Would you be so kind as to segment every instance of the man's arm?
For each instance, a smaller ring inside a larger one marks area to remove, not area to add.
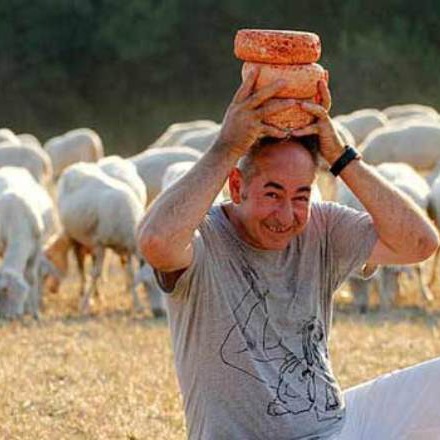
[[[254,69],[237,91],[226,113],[218,139],[199,161],[180,180],[162,193],[153,203],[140,224],[138,238],[140,249],[143,255],[152,266],[162,272],[172,272],[188,268],[194,255],[192,241],[196,230],[206,214],[216,196],[222,188],[227,177],[239,158],[262,136],[269,136],[283,138],[287,136],[287,132],[265,124],[262,121],[265,116],[283,111],[295,104],[295,100],[283,99],[271,99],[270,103],[266,102],[285,86],[284,82],[278,81],[254,93],[254,85],[259,73],[259,69]]]
[[[418,206],[406,195],[379,175],[373,167],[359,160],[353,160],[341,171],[340,176],[372,217],[379,238],[368,261],[368,265],[403,264],[409,264],[421,261],[429,257],[437,248],[439,244],[439,237],[437,231]],[[331,166],[343,152],[344,146],[332,124],[328,113],[324,107],[308,103],[302,103],[302,108],[318,118],[316,123],[303,129],[291,131],[293,135],[300,136],[315,134],[319,136],[321,154]],[[331,101],[330,94],[326,84],[321,81],[320,92],[324,101]]]

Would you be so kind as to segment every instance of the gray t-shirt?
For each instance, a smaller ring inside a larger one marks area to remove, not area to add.
[[[241,240],[220,205],[213,206],[197,230],[193,262],[180,278],[167,298],[177,374],[182,392],[189,438],[197,440],[298,439],[325,439],[338,432],[343,425],[345,409],[340,390],[332,372],[328,352],[328,341],[332,310],[332,294],[352,270],[364,264],[371,252],[377,238],[370,216],[331,202],[312,204],[310,220],[302,234],[293,239],[284,251],[267,251],[256,249]]]

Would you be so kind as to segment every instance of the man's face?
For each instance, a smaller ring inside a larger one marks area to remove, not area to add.
[[[240,236],[247,242],[257,248],[269,250],[281,250],[287,247],[292,238],[303,231],[310,217],[310,207],[311,187],[315,178],[316,169],[310,154],[299,144],[293,141],[287,141],[267,148],[262,155],[255,158],[256,174],[252,176],[249,182],[245,182],[241,176],[237,177],[238,181],[236,191],[239,195],[238,203],[234,210],[237,215],[236,227]]]

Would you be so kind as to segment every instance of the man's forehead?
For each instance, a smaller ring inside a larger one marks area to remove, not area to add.
[[[316,166],[309,151],[297,141],[286,141],[265,149],[259,156],[255,158],[255,164],[259,171],[264,174],[280,173],[295,174],[314,174],[316,170]]]

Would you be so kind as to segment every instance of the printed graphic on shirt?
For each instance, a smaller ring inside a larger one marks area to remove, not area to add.
[[[258,275],[250,265],[243,265],[240,270],[250,286],[233,312],[235,323],[228,332],[220,349],[221,360],[227,365],[269,386],[274,391],[274,397],[267,405],[267,414],[271,416],[279,416],[296,415],[314,410],[318,421],[328,420],[340,417],[339,410],[341,406],[340,394],[334,379],[329,373],[326,363],[328,356],[322,322],[315,317],[305,320],[299,333],[301,340],[301,353],[295,354],[282,337],[275,333],[268,311],[267,298],[270,290],[261,287]],[[247,360],[250,356],[254,362],[252,368]]]

